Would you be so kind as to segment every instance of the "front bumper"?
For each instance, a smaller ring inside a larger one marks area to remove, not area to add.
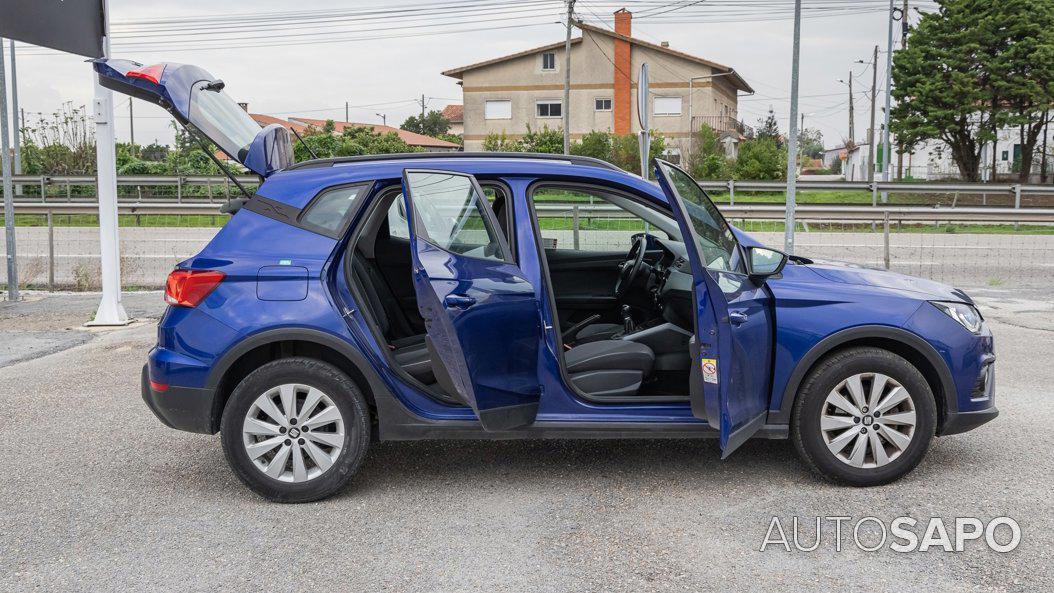
[[[150,384],[149,365],[144,365],[141,376],[142,397],[145,403],[164,425],[180,430],[206,434],[214,434],[213,421],[214,391],[208,389],[169,386],[165,391],[153,390]]]

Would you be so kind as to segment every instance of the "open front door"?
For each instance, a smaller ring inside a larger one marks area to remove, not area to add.
[[[721,457],[726,457],[764,425],[769,401],[772,364],[773,323],[771,299],[764,287],[747,275],[743,253],[730,227],[699,185],[684,171],[669,163],[654,159],[656,174],[680,227],[693,272],[696,311],[695,342],[691,350],[698,373],[693,370],[691,392],[693,413],[720,430]]]
[[[537,374],[538,351],[542,336],[540,312],[534,289],[511,259],[511,253],[479,185],[471,175],[446,171],[404,170],[403,191],[409,221],[414,289],[427,331],[426,341],[431,354],[433,369],[441,388],[473,408],[486,431],[511,430],[534,422],[541,392]]]

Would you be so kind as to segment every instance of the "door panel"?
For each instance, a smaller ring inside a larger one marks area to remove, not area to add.
[[[727,456],[763,426],[767,413],[772,366],[774,330],[771,297],[762,285],[754,283],[742,270],[742,254],[728,225],[698,184],[679,168],[655,158],[653,163],[659,182],[667,196],[684,238],[695,281],[696,319],[696,345],[692,349],[701,372],[692,374],[693,379],[702,383],[691,388],[693,414],[719,429],[723,458]]]
[[[427,332],[427,342],[437,380],[452,395],[473,408],[486,431],[510,430],[534,422],[541,388],[537,376],[538,350],[543,336],[539,305],[533,288],[520,269],[508,260],[510,251],[473,176],[443,171],[404,170],[403,192],[409,220],[414,289]]]
[[[573,324],[594,314],[600,314],[603,322],[619,322],[618,305],[614,295],[614,289],[619,273],[619,266],[625,261],[627,254],[623,252],[597,252],[560,249],[552,249],[545,252],[559,317],[566,324]]]

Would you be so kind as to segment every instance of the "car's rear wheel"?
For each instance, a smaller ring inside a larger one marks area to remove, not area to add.
[[[368,405],[356,384],[336,367],[317,360],[304,358],[288,358],[267,363],[246,376],[233,391],[221,419],[221,439],[227,460],[239,478],[255,492],[275,502],[307,502],[327,497],[345,486],[361,464],[370,440],[370,419]]]
[[[895,481],[914,469],[922,459],[932,439],[936,423],[936,407],[931,389],[918,369],[902,357],[883,349],[867,347],[845,349],[824,359],[813,369],[802,383],[792,416],[792,439],[801,457],[814,472],[831,481],[856,486],[873,486]]]

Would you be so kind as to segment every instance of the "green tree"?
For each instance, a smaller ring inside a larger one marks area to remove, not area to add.
[[[546,124],[541,131],[533,131],[528,123],[527,132],[521,140],[521,148],[523,152],[558,154],[563,154],[563,132],[559,129],[550,129]]]
[[[521,141],[509,138],[503,130],[501,133],[489,133],[485,138],[483,144],[483,150],[490,152],[523,152]]]
[[[804,156],[811,158],[822,158],[824,151],[824,146],[822,133],[819,129],[807,128],[801,131],[800,138],[799,148]]]
[[[433,110],[428,112],[423,117],[416,115],[408,117],[400,126],[401,129],[437,138],[448,133],[450,127],[450,121],[443,116],[441,111]]]
[[[759,139],[772,139],[781,149],[783,145],[777,119],[774,114],[774,109],[770,106],[768,113],[766,118],[759,120],[759,124],[755,133],[755,137]]]
[[[898,102],[892,113],[891,131],[897,135],[899,144],[909,147],[926,140],[937,140],[946,144],[963,178],[974,182],[980,178],[981,152],[984,145],[995,137],[995,131],[1004,126],[1022,126],[1022,154],[1028,153],[1021,174],[1027,178],[1036,141],[1046,120],[1046,113],[1054,104],[1054,5],[1048,0],[1015,0],[1003,2],[983,2],[979,0],[939,0],[940,11],[923,15],[913,32],[907,47],[894,55],[893,96]]]
[[[151,161],[160,162],[165,161],[170,149],[168,146],[162,145],[155,142],[145,146],[139,147],[138,152],[140,158],[146,161]]]
[[[688,172],[697,179],[726,179],[729,175],[732,165],[727,158],[718,133],[709,124],[703,124],[694,139],[694,151],[688,158]]]
[[[756,138],[742,142],[739,149],[734,171],[735,179],[750,180],[776,180],[785,178],[787,162],[787,156],[786,151],[777,145],[775,140],[771,138]]]
[[[625,170],[640,175],[641,175],[639,138],[637,134],[616,135],[612,134],[612,154],[608,161]],[[649,158],[660,157],[666,152],[665,139],[658,133],[652,132],[649,149]],[[648,176],[652,176],[650,170]]]
[[[611,134],[603,131],[592,131],[585,134],[579,142],[572,143],[570,149],[572,154],[581,156],[585,156],[605,160],[610,160],[612,148]]]

